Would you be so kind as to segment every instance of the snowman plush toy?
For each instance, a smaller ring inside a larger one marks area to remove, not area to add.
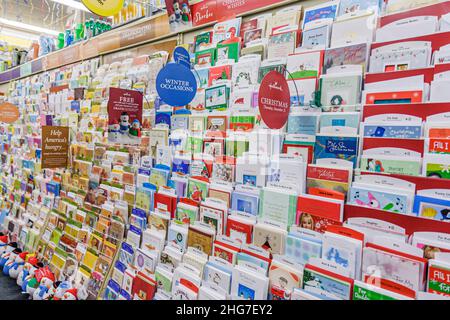
[[[3,268],[6,263],[9,259],[9,257],[12,251],[17,248],[17,243],[15,242],[9,242],[4,248],[4,250],[0,257],[0,268]]]
[[[37,268],[33,266],[37,265],[38,261],[36,257],[34,256],[30,256],[32,257],[27,258],[24,264],[22,269],[19,272],[16,282],[18,286],[22,288],[22,291],[26,291],[22,287],[22,286],[26,279],[30,274],[30,273],[35,271]]]
[[[16,258],[9,270],[9,276],[13,279],[17,279],[18,276],[22,269],[23,269],[28,252],[21,252]]]
[[[44,268],[43,263],[41,262],[37,262],[30,270],[30,271],[29,275],[25,278],[23,283],[22,285],[22,289],[23,293],[29,294],[29,295],[31,299],[36,289],[38,288],[40,280],[42,276],[40,270]]]
[[[55,290],[52,297],[50,297],[50,300],[62,300],[63,296],[66,292],[66,291],[71,289],[72,287],[70,281],[61,281],[63,282],[59,282],[58,285]]]
[[[120,117],[119,127],[120,133],[124,134],[128,132],[130,127],[129,118],[129,116],[127,112],[122,112],[121,116]]]
[[[4,275],[9,276],[9,270],[12,266],[16,258],[22,251],[20,248],[16,248],[12,250],[8,256],[6,262],[3,263],[2,266],[3,269],[2,272]],[[2,262],[3,261],[0,261],[0,265]]]

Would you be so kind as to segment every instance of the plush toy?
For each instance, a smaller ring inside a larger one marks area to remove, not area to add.
[[[22,252],[20,248],[15,247],[7,256],[6,252],[2,257],[2,261],[0,261],[1,267],[3,268],[2,273],[9,276],[9,270],[13,263],[14,263],[16,256]],[[3,259],[6,259],[5,263],[4,261],[3,263]]]
[[[109,130],[108,134],[109,140],[114,141],[118,141],[119,136],[120,132],[120,126],[118,121],[116,120],[114,120],[113,124],[109,125]]]
[[[173,8],[175,17],[175,20],[177,23],[181,21],[182,17],[182,10],[181,10],[179,2],[176,0],[175,0],[173,4]]]
[[[17,285],[21,287],[22,291],[26,291],[22,287],[23,284],[25,280],[30,274],[30,273],[35,271],[38,268],[34,267],[38,262],[37,258],[34,256],[30,256],[32,257],[27,257],[23,267],[19,273],[17,277],[17,282],[16,280]]]
[[[44,294],[43,299],[44,300],[53,300],[53,298],[57,290],[57,289],[61,283],[61,281],[55,281],[46,293]]]
[[[182,6],[182,21],[185,25],[186,24],[189,22],[190,11],[189,7],[187,3],[183,3]]]
[[[48,267],[44,267],[39,270],[40,274],[42,275],[40,279],[38,288],[34,291],[33,296],[33,300],[43,300],[45,296],[52,287],[55,280],[54,274],[52,273]]]
[[[120,117],[120,121],[119,125],[120,131],[123,135],[124,134],[129,131],[130,125],[129,120],[129,116],[127,112],[122,112],[121,116]]]
[[[26,277],[22,286],[22,290],[24,293],[28,293],[30,296],[31,299],[36,289],[38,288],[40,280],[42,276],[40,272],[39,271],[44,268],[43,264],[40,262],[38,262],[34,271],[30,270],[30,274],[27,278]]]
[[[133,121],[129,130],[129,134],[132,136],[137,137],[141,137],[141,128],[140,123],[138,119],[133,120]]]
[[[73,288],[66,291],[65,292],[62,297],[62,300],[77,300],[77,298],[78,290],[75,288]]]
[[[3,234],[4,233],[0,233],[0,255],[3,254],[3,253],[7,246],[8,242],[8,236]]]
[[[71,283],[68,281],[63,281],[61,282],[60,282],[55,291],[51,300],[61,300],[66,292],[71,289]]]
[[[0,268],[3,268],[6,263],[7,262],[12,251],[17,248],[17,243],[15,242],[11,242],[9,243],[8,243],[3,253],[1,254],[0,259]]]
[[[17,279],[18,276],[21,271],[22,270],[25,263],[26,255],[27,257],[28,252],[21,252],[16,258],[14,262],[9,270],[9,276],[14,279]]]

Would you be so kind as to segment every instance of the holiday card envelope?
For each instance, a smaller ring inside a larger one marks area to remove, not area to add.
[[[341,225],[343,221],[343,213],[344,201],[309,195],[300,195],[297,199],[297,224],[302,228],[304,228],[324,233],[329,225]]]

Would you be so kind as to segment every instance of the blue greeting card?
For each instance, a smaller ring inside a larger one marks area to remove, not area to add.
[[[352,162],[355,169],[357,159],[358,147],[358,137],[335,136],[317,135],[315,144],[314,149],[314,158],[316,162],[318,158],[319,159],[329,158],[346,160]]]
[[[413,211],[415,213],[419,216],[443,221],[450,221],[450,200],[436,198],[423,196],[419,195],[416,195],[414,200]]]
[[[320,117],[320,129],[327,127],[347,127],[354,128],[358,129],[359,125],[359,113],[353,113],[333,112],[326,113],[322,113]]]
[[[287,134],[298,134],[315,135],[317,131],[318,117],[317,115],[291,114],[288,119],[287,128]]]
[[[363,133],[365,138],[366,137],[394,138],[403,139],[401,138],[410,139],[420,139],[422,131],[422,125],[407,125],[409,126],[401,125],[377,125],[365,124]]]
[[[350,193],[348,203],[360,206],[365,207],[382,210],[399,213],[407,213],[408,207],[408,197],[404,195],[393,192],[392,193],[388,192],[377,191],[369,188],[357,187],[352,186],[350,189]]]
[[[232,201],[231,206],[232,210],[235,210],[248,213],[256,216],[258,213],[258,207],[259,197],[256,195],[247,194],[240,192],[233,192],[232,197]]]
[[[172,171],[184,174],[189,174],[190,170],[190,160],[186,159],[174,158],[172,164]]]
[[[155,125],[160,124],[166,124],[170,129],[171,123],[171,112],[156,111],[155,121]]]
[[[330,18],[334,20],[336,16],[338,8],[338,3],[335,3],[331,4],[327,4],[308,9],[305,10],[304,15],[303,29],[305,29],[305,25],[310,22],[320,19],[325,19]]]

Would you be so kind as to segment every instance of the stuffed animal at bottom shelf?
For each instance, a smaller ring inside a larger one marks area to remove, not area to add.
[[[54,275],[48,267],[48,266],[43,268],[42,268],[37,271],[36,279],[38,280],[39,280],[39,285],[33,294],[33,300],[43,300],[48,291],[52,288],[55,279]],[[42,276],[38,279],[38,274]]]
[[[22,288],[22,291],[25,291],[26,287],[24,288],[23,285],[25,281],[30,274],[30,273],[34,273],[34,271],[37,270],[36,264],[37,266],[38,261],[36,257],[34,256],[27,256],[25,263],[23,267],[19,273],[17,277],[17,281],[16,282],[18,286]]]
[[[23,268],[28,252],[21,252],[16,258],[14,262],[9,270],[9,275],[12,279],[16,279]]]

